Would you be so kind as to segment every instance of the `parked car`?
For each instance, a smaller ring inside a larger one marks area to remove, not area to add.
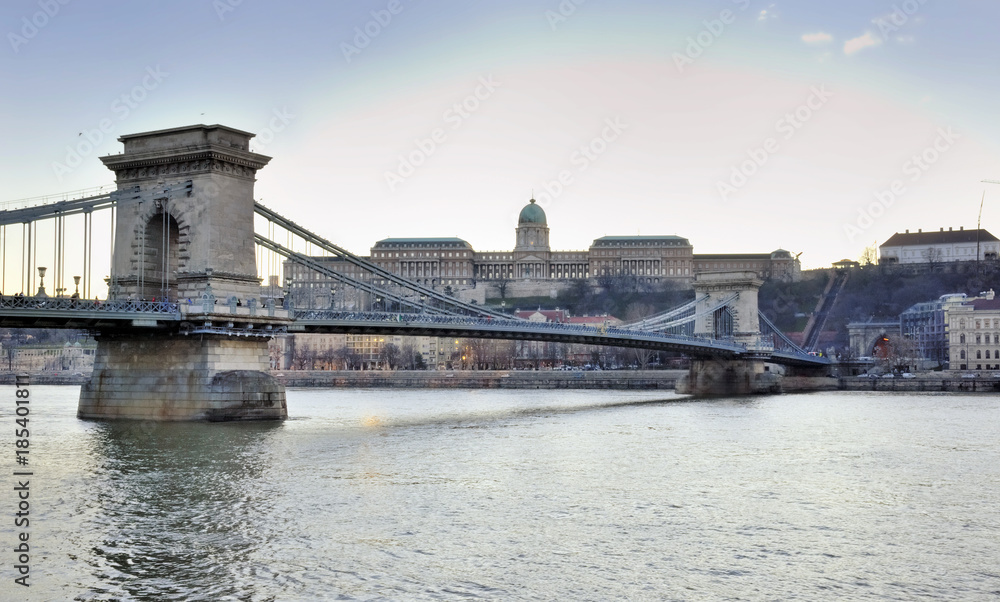
[[[901,374],[901,378],[908,379],[912,379],[917,377],[914,374],[906,372]]]
[[[963,380],[964,379],[973,379],[977,378],[977,374],[973,373],[966,373],[962,375]]]
[[[883,374],[881,378],[886,379],[890,379],[895,378],[895,375],[892,373]]]

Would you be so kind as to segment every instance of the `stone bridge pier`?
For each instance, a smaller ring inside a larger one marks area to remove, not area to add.
[[[109,297],[123,299],[170,300],[178,303],[184,321],[152,321],[112,332],[100,332],[92,379],[81,388],[78,417],[103,419],[202,420],[286,419],[285,388],[269,375],[268,331],[289,321],[282,310],[257,311],[260,286],[255,260],[253,188],[256,174],[271,158],[249,151],[250,133],[218,125],[198,125],[122,136],[124,153],[100,158],[115,174],[119,191],[138,191],[141,201],[120,202],[117,209]],[[165,189],[182,190],[190,183],[189,193],[165,194]]]
[[[760,345],[761,332],[758,311],[758,290],[763,283],[753,271],[703,273],[696,275],[694,287],[698,303],[696,309],[695,336],[717,339],[729,339],[748,346],[748,353],[736,358],[702,357],[692,358],[690,372],[677,383],[676,392],[698,396],[731,396],[781,392],[781,368],[766,361],[773,349]],[[724,302],[727,306],[711,311],[714,307]]]

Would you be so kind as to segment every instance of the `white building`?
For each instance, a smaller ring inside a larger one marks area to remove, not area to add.
[[[1000,255],[1000,240],[985,230],[965,230],[961,227],[957,231],[952,229],[926,232],[919,230],[912,234],[908,229],[903,233],[896,233],[880,246],[880,264],[912,264],[947,263],[977,260],[977,248],[979,260],[996,260]]]
[[[995,298],[994,291],[990,290],[981,298],[977,298],[959,306],[952,307],[949,311],[950,367],[954,370],[1000,370],[1000,298]]]

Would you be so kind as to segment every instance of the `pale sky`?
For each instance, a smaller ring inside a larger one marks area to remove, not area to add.
[[[90,1],[8,0],[0,4],[0,76],[5,123],[1,167],[4,201],[112,184],[113,178],[97,157],[120,152],[119,135],[201,123],[225,125],[258,133],[253,149],[274,158],[258,175],[256,195],[263,203],[361,255],[384,237],[460,236],[479,250],[510,250],[517,214],[533,193],[546,212],[555,250],[585,249],[600,235],[675,234],[689,238],[697,253],[768,252],[780,247],[800,254],[804,269],[859,256],[864,247],[905,229],[974,228],[984,190],[983,226],[1000,235],[1000,186],[980,182],[1000,178],[1000,124],[997,120],[1000,3],[987,0],[934,0],[818,2],[579,0],[284,2],[253,0]]]

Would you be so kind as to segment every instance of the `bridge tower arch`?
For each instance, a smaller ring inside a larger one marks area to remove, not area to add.
[[[148,217],[140,231],[136,233],[137,242],[133,260],[138,277],[137,288],[139,298],[172,301],[177,302],[177,279],[181,266],[181,257],[185,249],[181,245],[180,228],[177,220],[166,209],[162,208]]]

